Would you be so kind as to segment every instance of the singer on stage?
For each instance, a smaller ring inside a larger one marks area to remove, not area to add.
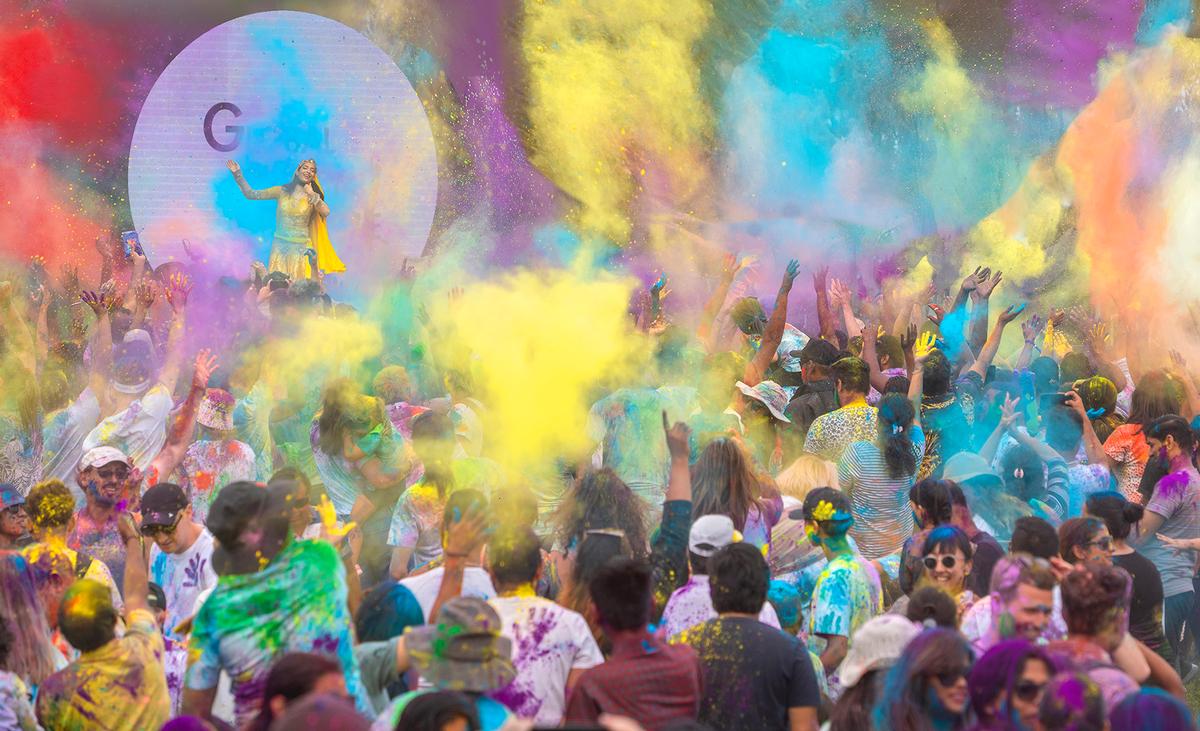
[[[294,280],[311,278],[315,275],[309,263],[309,250],[316,251],[316,269],[323,273],[345,272],[345,267],[337,255],[329,239],[325,220],[330,212],[318,179],[315,161],[309,159],[301,162],[289,184],[258,190],[252,188],[244,178],[239,164],[232,160],[226,162],[245,198],[253,200],[275,200],[277,204],[276,226],[267,270],[287,273]]]

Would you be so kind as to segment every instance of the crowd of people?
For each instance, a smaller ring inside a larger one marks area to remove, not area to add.
[[[291,337],[306,320],[360,320],[355,308],[331,302],[320,282],[256,268],[247,281],[212,275],[199,260],[150,268],[139,250],[124,257],[101,243],[100,286],[87,292],[73,270],[53,279],[34,261],[26,284],[0,283],[0,379],[0,729],[520,729],[549,728],[880,731],[1197,729],[1184,686],[1199,670],[1200,483],[1192,418],[1200,413],[1200,395],[1182,357],[1162,358],[1085,309],[1025,316],[1021,305],[988,314],[1003,275],[975,268],[946,299],[892,291],[876,296],[815,272],[816,333],[786,322],[798,265],[788,265],[769,313],[757,299],[730,294],[740,266],[729,258],[697,320],[672,310],[662,278],[634,300],[629,328],[643,330],[656,364],[647,380],[591,395],[586,453],[549,455],[538,478],[511,473],[489,442],[489,393],[463,362],[435,358],[434,328],[414,326],[370,363],[370,378],[334,360],[302,373],[264,356],[263,344]]]

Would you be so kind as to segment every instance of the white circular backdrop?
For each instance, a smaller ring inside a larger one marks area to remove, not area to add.
[[[392,262],[421,254],[428,238],[437,198],[436,150],[425,110],[407,77],[383,51],[350,27],[317,15],[286,10],[245,15],[209,30],[186,47],[156,80],[137,119],[129,159],[129,193],[134,224],[152,265],[183,257],[182,238],[215,266],[231,269],[268,256],[274,228],[275,202],[245,200],[225,166],[228,159],[238,160],[251,187],[262,188],[288,183],[300,160],[314,158],[331,213],[328,224],[331,240],[348,268],[347,278],[359,285],[388,277]]]

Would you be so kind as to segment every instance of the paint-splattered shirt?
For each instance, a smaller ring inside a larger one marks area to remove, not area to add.
[[[1139,487],[1150,452],[1140,424],[1125,424],[1116,428],[1104,443],[1104,452],[1117,463],[1114,473],[1122,493],[1131,501],[1141,502]]]
[[[71,549],[89,555],[95,560],[102,561],[109,569],[113,580],[118,587],[124,587],[125,548],[119,533],[117,514],[114,510],[103,523],[93,520],[85,507],[75,513],[75,527],[68,537],[67,544]]]
[[[695,650],[701,662],[704,689],[698,719],[712,728],[727,730],[785,730],[789,729],[788,709],[805,707],[816,709],[820,702],[818,685],[807,649],[803,642],[754,619],[739,617],[722,617],[707,622],[682,634],[679,639]]]
[[[169,719],[170,705],[162,662],[164,640],[150,611],[138,609],[131,613],[124,637],[113,640],[98,649],[85,653],[63,670],[52,675],[40,686],[37,701],[37,714],[46,728],[64,731],[95,729],[139,731],[158,728]]]
[[[195,520],[202,523],[206,521],[208,509],[221,489],[233,482],[256,479],[257,469],[254,452],[247,444],[236,440],[200,440],[190,444],[176,472],[176,481],[189,497],[193,507]]]
[[[7,731],[39,731],[40,727],[37,721],[28,688],[19,676],[5,670],[0,670],[0,729]]]
[[[186,687],[198,690],[215,689],[222,669],[231,677],[236,719],[239,727],[257,713],[266,676],[276,659],[286,652],[312,652],[331,656],[342,664],[349,694],[356,699],[360,711],[369,712],[371,707],[360,682],[358,666],[352,650],[353,642],[344,568],[335,548],[323,541],[292,540],[263,570],[250,574],[221,576],[213,592],[198,612],[188,646],[189,658]]]
[[[186,638],[175,630],[179,623],[193,616],[198,596],[218,582],[211,560],[215,540],[207,529],[201,529],[200,535],[188,550],[179,554],[168,554],[161,551],[156,544],[151,547],[149,570],[149,578],[163,589],[166,600],[166,614],[163,625],[163,631],[167,641],[164,658],[173,713],[177,713],[180,707],[187,653]]]
[[[422,480],[406,488],[397,501],[393,513],[387,540],[389,546],[414,549],[410,564],[414,569],[441,556],[442,552],[440,530],[446,499],[450,491],[439,497],[437,487]],[[483,459],[465,458],[454,460],[451,464],[456,489],[476,489],[488,496],[494,485],[496,474],[493,464]]]
[[[1200,538],[1200,475],[1190,466],[1186,469],[1172,472],[1159,480],[1145,509],[1162,517],[1164,521],[1156,533],[1173,538],[1184,539]],[[1196,558],[1196,551],[1171,549],[1160,542],[1156,536],[1150,536],[1138,549],[1141,554],[1155,564],[1161,574],[1165,598],[1193,591],[1192,580]]]
[[[864,403],[843,407],[818,417],[812,423],[805,438],[804,451],[836,463],[848,447],[856,441],[873,441],[877,436],[877,409]]]
[[[588,418],[588,437],[600,446],[603,466],[610,467],[643,501],[653,506],[661,505],[668,479],[669,457],[665,441],[662,437],[662,411],[666,411],[670,418],[680,420],[697,409],[695,389],[678,387],[620,389],[593,405]]]
[[[553,602],[530,594],[495,598],[489,602],[500,617],[502,633],[512,638],[512,661],[517,674],[509,685],[487,695],[501,702],[520,718],[533,719],[537,726],[557,726],[562,719],[565,709],[567,677],[572,670],[584,670],[603,663],[603,658],[584,617]]]
[[[913,532],[913,518],[909,503],[909,490],[915,482],[916,470],[909,474],[896,477],[890,475],[886,460],[875,441],[854,442],[843,454],[838,466],[840,488],[850,497],[854,522],[850,531],[865,558],[874,559],[897,552],[903,547],[904,541]],[[913,425],[909,434],[914,465],[919,465],[924,452],[925,442],[924,433],[919,425]]]
[[[668,601],[660,623],[666,638],[673,639],[684,631],[717,617],[711,598],[709,576],[705,574],[692,575],[687,583],[675,591]],[[780,630],[780,623],[776,611],[770,603],[765,602],[759,614],[759,621]]]
[[[100,405],[92,390],[87,387],[71,405],[46,416],[43,426],[43,464],[42,479],[58,479],[70,488],[78,501],[82,497],[75,479],[83,453],[82,446],[86,437],[100,421]]]
[[[102,420],[85,438],[81,452],[85,453],[98,446],[111,446],[123,452],[138,469],[145,470],[166,442],[166,427],[173,403],[170,394],[162,384],[156,384],[139,399],[130,404],[126,409]]]
[[[878,573],[867,561],[858,556],[844,554],[833,557],[821,573],[814,587],[812,605],[809,618],[809,637],[821,635],[852,637],[859,627],[882,611],[882,588]]]

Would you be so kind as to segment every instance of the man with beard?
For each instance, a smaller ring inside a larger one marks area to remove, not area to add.
[[[971,643],[976,652],[981,655],[1000,641],[1019,637],[1035,643],[1044,642],[1055,610],[1054,591],[1057,582],[1048,561],[1025,554],[1017,554],[1000,559],[991,574],[991,594],[981,599],[964,614],[960,624],[960,631]]]

